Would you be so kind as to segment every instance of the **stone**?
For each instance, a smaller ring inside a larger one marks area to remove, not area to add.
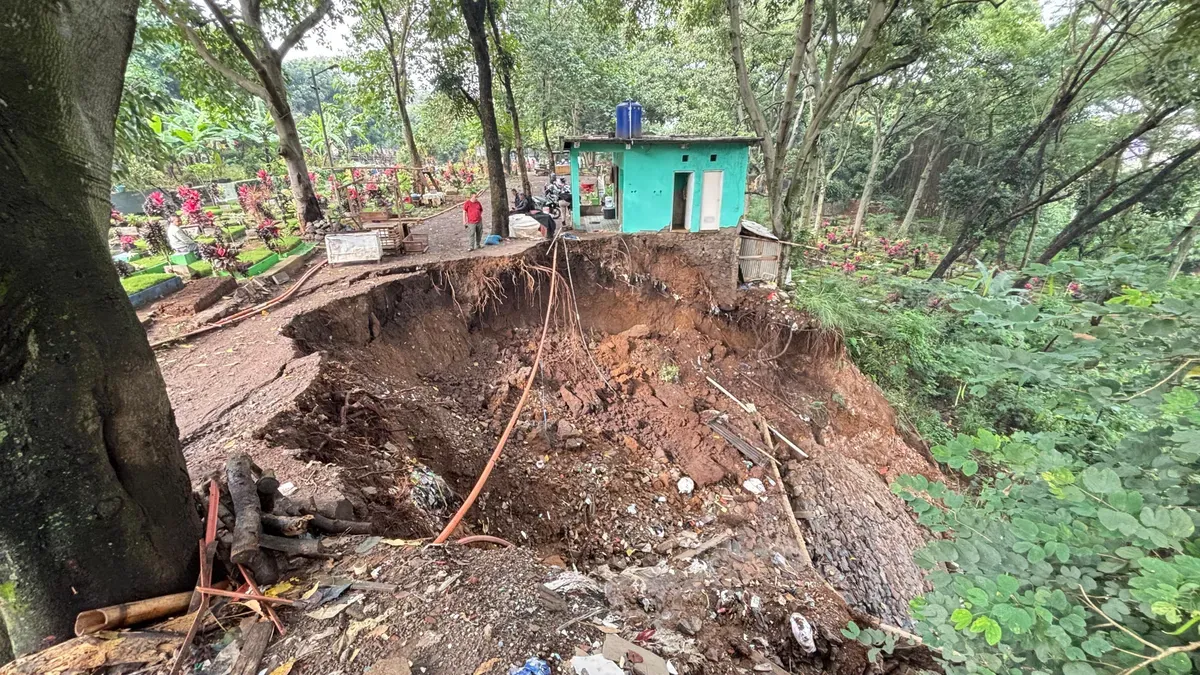
[[[700,618],[696,617],[685,617],[679,621],[678,628],[679,632],[690,636],[694,636],[698,634],[702,627],[702,622]]]
[[[564,439],[568,439],[580,436],[581,434],[577,428],[567,420],[563,419],[558,421],[556,430],[559,437]]]
[[[648,325],[642,324],[638,324],[619,334],[621,336],[630,339],[644,338],[652,335],[652,330]]]
[[[583,448],[584,444],[584,440],[582,438],[574,437],[566,439],[564,443],[564,447],[568,450],[577,450]]]
[[[602,649],[602,654],[606,658],[619,663],[623,660],[631,665],[634,672],[640,675],[669,675],[667,663],[663,658],[651,651],[638,646],[614,634],[607,634]],[[640,662],[632,663],[633,659],[628,658],[628,653],[633,653],[642,658]]]

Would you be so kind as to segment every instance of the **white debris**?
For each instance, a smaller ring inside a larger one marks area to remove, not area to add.
[[[743,482],[742,487],[753,495],[760,496],[766,493],[766,487],[763,482],[763,481],[757,478],[750,478]]]
[[[680,494],[689,495],[695,490],[695,481],[689,477],[683,476],[677,483],[677,489]]]
[[[576,675],[624,675],[624,670],[617,664],[601,655],[597,654],[588,656],[574,656],[570,662],[571,667]]]
[[[791,631],[796,641],[805,652],[810,654],[815,652],[816,648],[813,636],[813,630],[810,624],[804,616],[798,613],[792,613],[790,619]]]

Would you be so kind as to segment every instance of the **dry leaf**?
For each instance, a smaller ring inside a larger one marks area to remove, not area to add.
[[[275,584],[264,591],[264,595],[270,597],[277,597],[286,592],[294,588],[294,586],[289,579]]]
[[[274,669],[270,673],[270,675],[289,675],[291,672],[294,665],[295,665],[296,659],[290,659]]]
[[[483,675],[493,669],[502,660],[498,657],[494,657],[484,662],[474,671],[473,675]]]
[[[317,591],[321,583],[317,582],[312,587],[301,596],[301,600],[307,600],[311,598]]]
[[[380,543],[395,547],[414,547],[423,545],[423,540],[417,539],[389,539],[385,538],[380,540]]]

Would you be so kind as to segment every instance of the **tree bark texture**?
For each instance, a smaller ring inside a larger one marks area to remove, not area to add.
[[[1179,238],[1175,255],[1170,266],[1167,278],[1168,282],[1175,280],[1192,249],[1197,235],[1197,226],[1200,226],[1200,211],[1198,211],[1184,229]]]
[[[0,173],[0,460],[0,618],[12,652],[19,655],[71,636],[74,620],[79,611],[182,591],[195,582],[200,529],[174,419],[157,363],[114,269],[105,243],[114,126],[136,19],[137,0],[66,0],[55,3],[4,3],[0,8],[1,25],[23,27],[20,39],[0,40],[0,60],[6,67],[0,82],[3,169]]]
[[[851,229],[852,241],[857,242],[860,236],[873,192],[875,183],[875,179],[882,156],[885,143],[885,135],[883,127],[883,113],[882,104],[875,119],[874,132],[872,140],[872,149],[867,173]]]
[[[926,187],[932,174],[933,167],[940,155],[936,144],[931,148],[919,178],[911,201],[899,229],[900,238],[906,237],[914,220]]]
[[[487,14],[497,55],[496,59],[497,65],[505,95],[506,107],[512,122],[513,132],[513,142],[523,194],[529,196],[533,193],[528,177],[525,153],[517,106],[512,85],[512,75],[514,64],[512,56],[503,46],[502,37],[495,14],[494,0],[487,0]]]
[[[479,93],[477,101],[484,142],[490,191],[492,234],[508,237],[508,217],[504,162],[495,112],[492,69],[485,23],[488,0],[458,0],[468,32],[477,68]]]

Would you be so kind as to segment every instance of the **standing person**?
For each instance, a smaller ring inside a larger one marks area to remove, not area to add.
[[[483,207],[479,200],[477,191],[473,190],[468,193],[468,199],[463,204],[463,219],[464,227],[468,230],[469,250],[474,250],[482,246],[482,236],[483,228],[482,219]]]

